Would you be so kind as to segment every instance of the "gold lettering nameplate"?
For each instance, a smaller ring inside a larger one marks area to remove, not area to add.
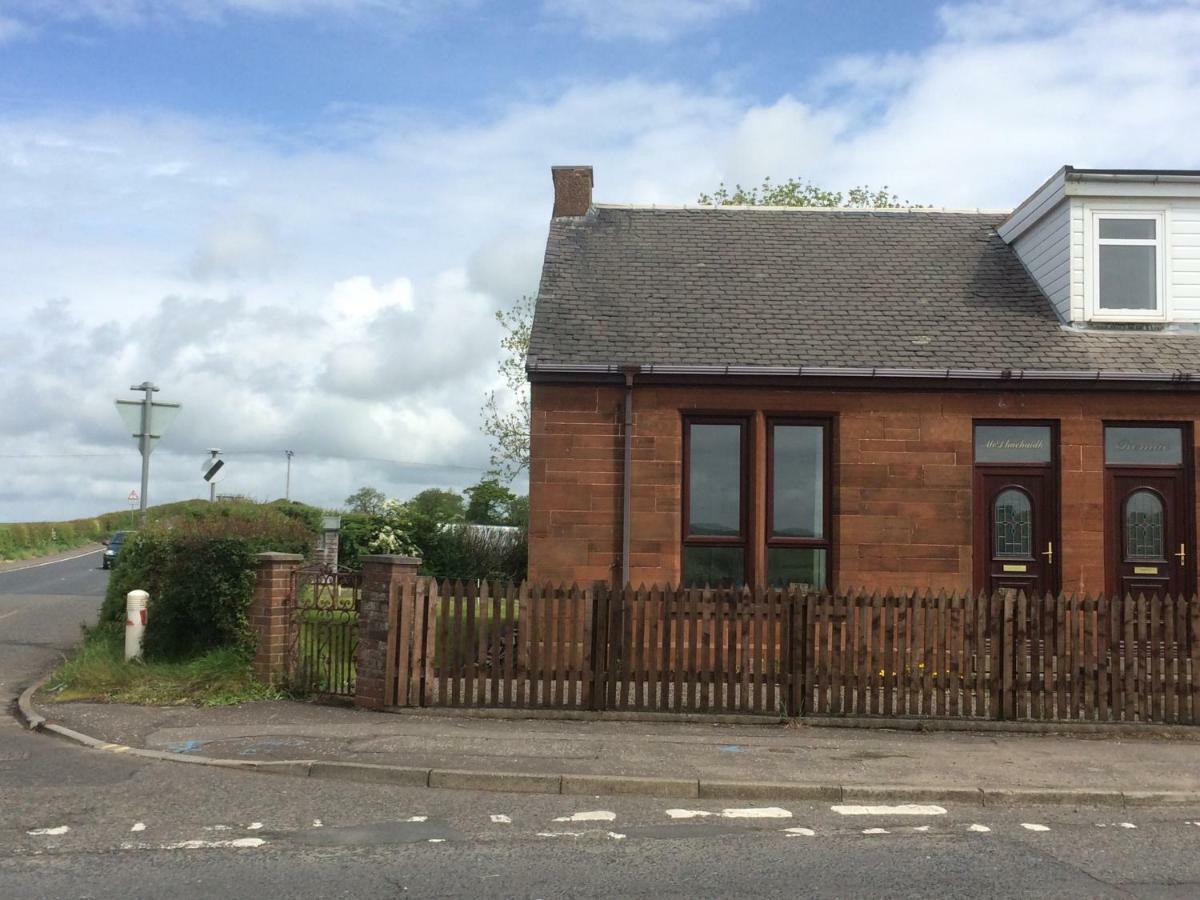
[[[1145,575],[1156,575],[1160,573],[1158,567],[1152,566],[1134,566],[1134,574]]]
[[[1006,564],[1002,567],[1004,572],[1027,572],[1027,566],[1023,564],[1016,565],[1012,564]]]

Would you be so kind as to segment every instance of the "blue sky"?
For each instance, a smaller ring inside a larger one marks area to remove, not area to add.
[[[152,378],[185,409],[155,454],[152,502],[206,494],[198,470],[209,446],[228,450],[226,490],[269,499],[282,493],[285,449],[295,449],[294,495],[331,505],[366,483],[403,498],[430,484],[460,488],[477,480],[488,460],[478,407],[497,382],[498,331],[492,313],[536,288],[551,201],[550,165],[592,163],[600,202],[689,203],[718,183],[801,176],[832,188],[885,184],[912,202],[959,207],[1012,207],[1065,162],[1083,166],[1200,167],[1194,112],[1200,103],[1200,4],[1192,0],[953,0],[943,3],[689,0],[0,0],[0,366],[0,459],[0,520],[50,519],[120,508],[138,475],[138,459],[111,405],[131,384]]]
[[[590,27],[587,18],[538,2],[417,3],[424,12],[387,12],[388,4],[330,4],[322,15],[273,15],[214,2],[211,17],[153,13],[154,3],[112,4],[144,9],[141,15],[96,14],[75,19],[35,13],[13,17],[43,31],[36,39],[13,41],[0,61],[3,105],[10,109],[154,108],[252,119],[290,130],[304,128],[345,104],[411,108],[449,119],[484,115],[495,95],[542,95],[570,83],[633,75],[707,85],[723,83],[765,103],[798,86],[840,55],[865,52],[909,51],[931,40],[938,31],[937,3],[839,2],[714,3],[711,19],[700,13],[673,21],[665,14],[623,31],[619,23]]]

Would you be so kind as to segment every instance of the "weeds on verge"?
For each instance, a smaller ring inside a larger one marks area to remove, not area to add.
[[[194,658],[181,661],[125,662],[123,656],[123,634],[115,628],[86,629],[84,641],[73,656],[58,667],[47,682],[44,693],[53,702],[88,700],[149,705],[181,705],[219,706],[259,700],[279,699],[282,695],[280,691],[255,679],[245,654],[234,649],[216,649]]]

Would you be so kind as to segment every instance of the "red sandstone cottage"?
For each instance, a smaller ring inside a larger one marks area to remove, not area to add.
[[[1196,592],[1196,426],[1200,405],[1200,172],[1061,169],[1013,211],[883,210],[639,207],[593,204],[590,167],[554,168],[555,201],[527,364],[532,385],[530,579],[556,582],[713,583],[1036,591]]]

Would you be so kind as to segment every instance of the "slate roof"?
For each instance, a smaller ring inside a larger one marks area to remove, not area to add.
[[[923,369],[1023,369],[1086,372],[1191,373],[1200,370],[1200,333],[1086,332],[1062,327],[1043,293],[1012,250],[994,231],[1006,214],[983,212],[596,207],[585,217],[552,219],[530,346],[530,368],[638,364]]]

